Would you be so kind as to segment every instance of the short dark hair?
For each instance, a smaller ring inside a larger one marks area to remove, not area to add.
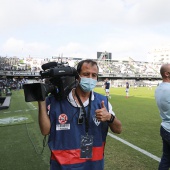
[[[99,69],[96,61],[89,59],[85,59],[87,60],[83,60],[79,62],[77,66],[77,69],[78,75],[81,71],[82,65],[85,63],[89,63],[93,66],[94,65],[96,65],[99,71]]]
[[[160,73],[163,78],[167,77],[165,76],[165,72],[168,72],[169,68],[170,65],[168,64],[163,64],[160,69]]]

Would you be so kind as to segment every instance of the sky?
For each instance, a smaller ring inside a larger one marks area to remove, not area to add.
[[[0,0],[0,56],[4,56],[11,57],[16,56],[21,58],[30,56],[40,58],[48,58],[60,56],[67,57],[97,59],[97,52],[104,52],[104,51],[112,53],[112,59],[118,59],[122,60],[129,57],[137,61],[150,61],[149,54],[151,50],[170,45],[170,0]]]

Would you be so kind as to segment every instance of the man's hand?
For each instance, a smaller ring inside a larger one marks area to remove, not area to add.
[[[111,115],[107,110],[104,104],[104,101],[102,101],[101,104],[101,109],[98,109],[95,111],[96,115],[96,119],[99,121],[109,121],[111,117]]]
[[[107,110],[104,104],[104,101],[102,101],[101,104],[101,109],[98,109],[95,111],[96,115],[96,119],[99,121],[109,121],[111,117],[111,115]],[[109,126],[112,132],[119,134],[120,134],[122,130],[122,126],[120,121],[115,117],[114,122],[109,124]]]

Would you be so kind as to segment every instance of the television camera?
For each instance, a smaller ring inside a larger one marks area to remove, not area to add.
[[[45,79],[45,83],[38,83],[24,84],[23,87],[24,91],[25,99],[26,102],[39,101],[44,101],[46,96],[48,96],[48,94],[55,95],[53,96],[57,99],[55,100],[61,100],[65,98],[68,95],[72,88],[74,88],[76,85],[76,78],[78,74],[75,68],[68,65],[68,63],[66,63],[60,62],[62,63],[54,62],[48,62],[50,63],[43,64],[42,67],[43,71],[40,71],[41,79]]]

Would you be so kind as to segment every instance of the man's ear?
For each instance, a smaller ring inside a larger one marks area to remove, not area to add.
[[[164,73],[165,77],[169,77],[170,75],[168,72],[166,72]]]
[[[76,81],[79,77],[78,72],[75,77]]]

